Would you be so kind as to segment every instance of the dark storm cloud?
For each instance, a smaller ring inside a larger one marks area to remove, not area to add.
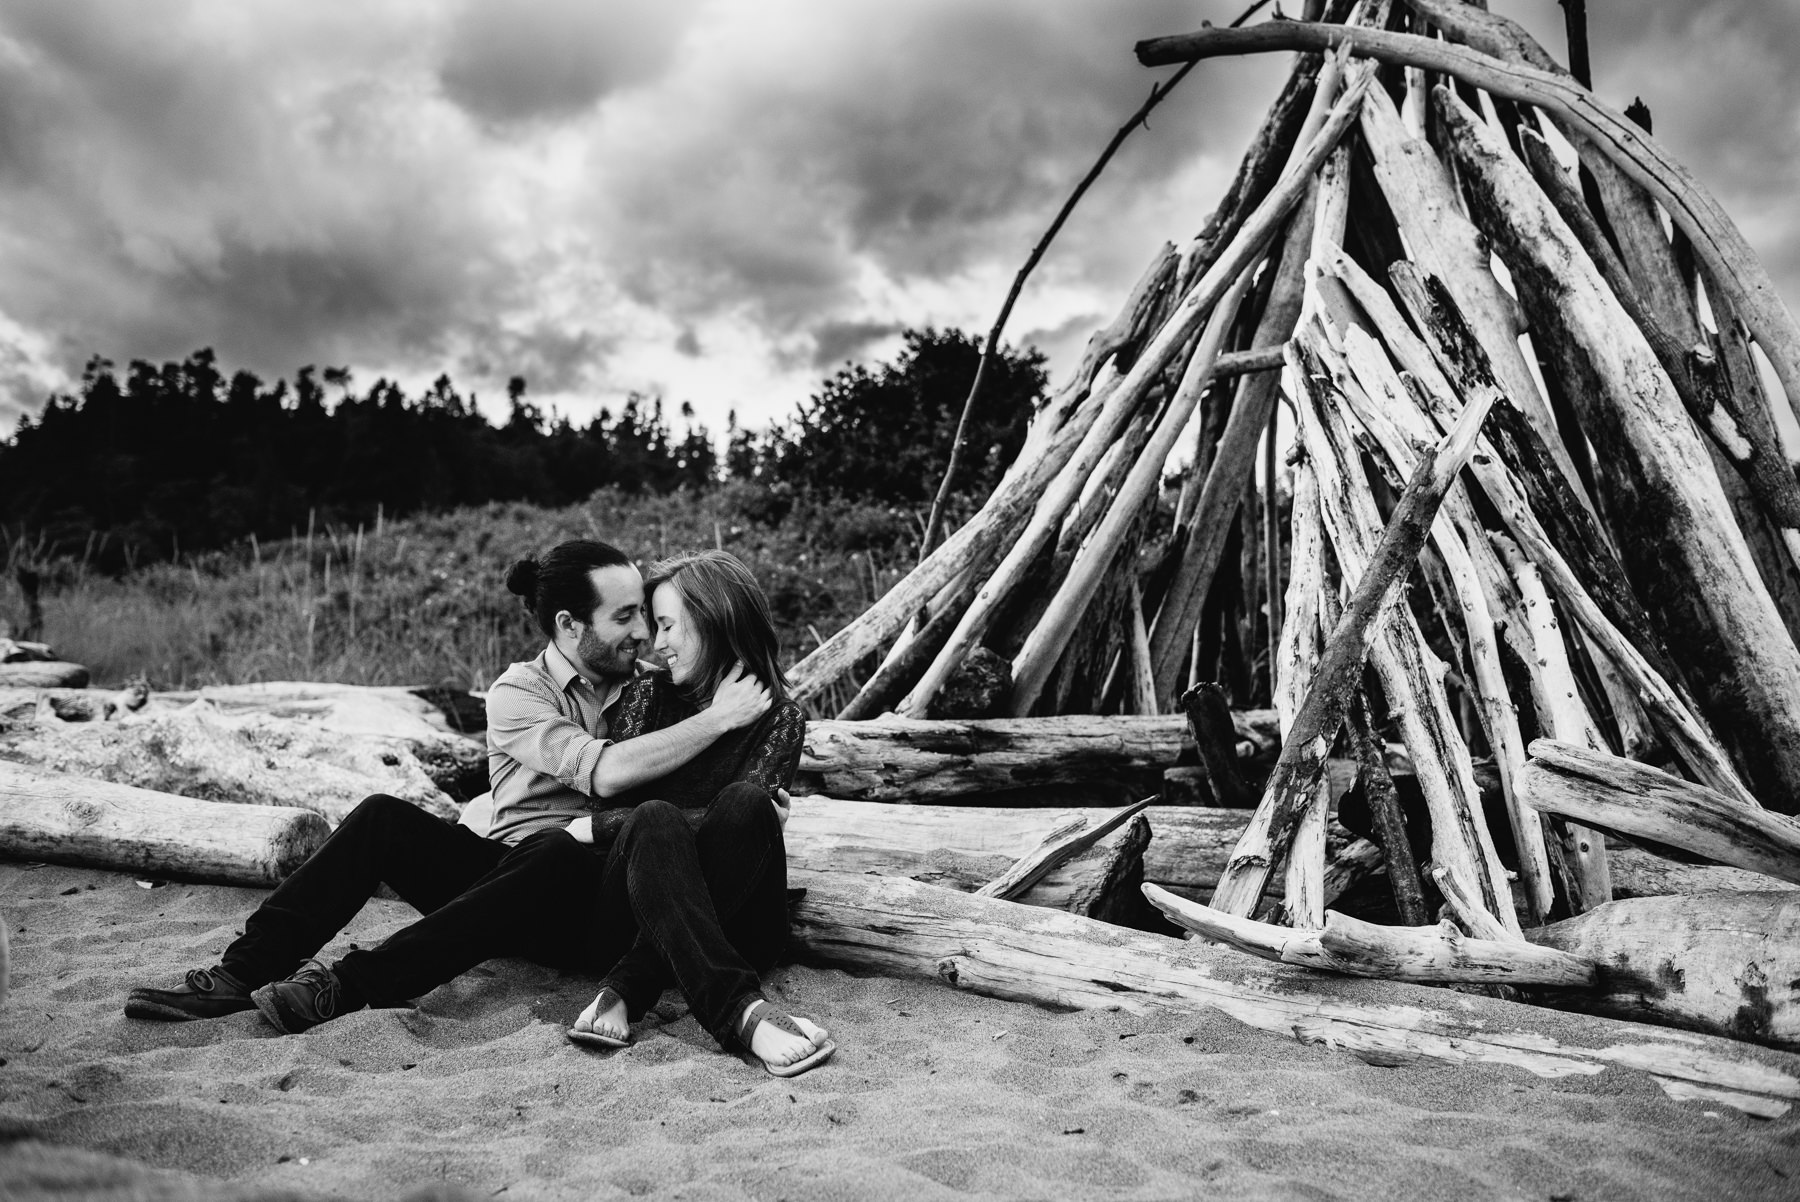
[[[227,363],[269,375],[290,373],[304,363],[434,360],[441,367],[504,306],[517,303],[518,270],[489,251],[497,232],[481,209],[467,203],[472,165],[409,89],[367,68],[392,60],[404,40],[373,17],[295,18],[296,28],[232,42],[188,6],[59,0],[55,3],[13,2],[0,11],[0,109],[0,225],[33,235],[0,243],[0,312],[32,328],[58,330],[66,371],[94,352],[116,359],[178,357],[202,345],[216,346]],[[360,52],[333,74],[292,70],[310,44],[339,47],[354,32]]]
[[[674,49],[693,3],[682,0],[571,0],[525,5],[513,0],[469,0],[461,5],[452,24],[439,78],[446,96],[478,119],[499,125],[576,116],[613,90],[656,78]]]
[[[812,330],[814,349],[810,362],[814,368],[829,368],[839,366],[844,360],[852,358],[872,343],[901,332],[904,326],[891,322],[827,321]]]
[[[1201,18],[1229,16],[1222,5],[1183,3],[1045,5],[1005,1],[986,3],[853,4],[854,48],[820,39],[773,70],[755,71],[755,48],[735,58],[732,44],[691,43],[695,75],[724,78],[723,87],[682,93],[655,115],[660,144],[605,174],[605,201],[634,292],[655,303],[700,312],[747,302],[776,328],[794,328],[843,303],[865,261],[900,278],[940,276],[997,259],[1017,263],[1099,149],[1163,74],[1139,69],[1130,51],[1136,37],[1193,27]],[[1164,184],[1210,144],[1242,143],[1241,130],[1273,95],[1273,86],[1245,94],[1234,90],[1248,76],[1279,78],[1278,63],[1199,72],[1112,167],[1089,207],[1100,211]]]

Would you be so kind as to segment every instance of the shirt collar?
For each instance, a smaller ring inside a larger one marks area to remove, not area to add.
[[[575,667],[563,653],[552,643],[548,643],[542,658],[544,667],[560,691],[567,692],[572,682],[580,679],[598,692],[598,686]],[[613,681],[606,689],[601,699],[603,709],[612,705],[623,691],[625,681]]]

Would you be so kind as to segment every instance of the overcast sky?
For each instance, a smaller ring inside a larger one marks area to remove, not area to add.
[[[511,374],[580,422],[633,389],[692,403],[716,433],[733,407],[754,427],[785,415],[844,360],[886,357],[900,328],[931,323],[984,331],[1024,255],[1100,147],[1160,76],[1135,65],[1134,40],[1230,20],[1239,0],[0,0],[0,432],[78,375],[88,356],[170,358],[212,345],[226,367],[285,377],[306,363],[351,366],[359,389],[385,373],[416,387],[443,371],[492,410]],[[1640,94],[1655,111],[1656,132],[1720,199],[1764,257],[1791,307],[1800,289],[1800,4],[1793,0],[1589,0],[1598,92],[1618,108]],[[1163,241],[1190,235],[1223,189],[1286,65],[1268,58],[1204,63],[1116,159],[1036,274],[1009,331],[1067,364]],[[1554,0],[1494,1],[1563,56],[1562,17]]]

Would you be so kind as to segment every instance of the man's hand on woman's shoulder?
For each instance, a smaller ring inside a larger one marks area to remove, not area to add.
[[[742,662],[736,664],[716,690],[706,712],[717,724],[721,734],[750,725],[765,714],[773,703],[770,691],[761,681],[748,673]]]

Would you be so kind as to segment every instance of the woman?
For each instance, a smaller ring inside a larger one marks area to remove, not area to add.
[[[655,566],[646,582],[657,648],[666,670],[638,677],[625,687],[612,728],[615,742],[668,727],[705,708],[723,681],[749,675],[769,691],[773,704],[759,721],[721,737],[706,752],[651,784],[594,803],[593,831],[596,844],[622,847],[654,830],[661,856],[695,857],[709,896],[683,900],[701,911],[710,909],[724,941],[667,956],[645,929],[606,975],[600,992],[568,1032],[572,1041],[618,1048],[629,1042],[629,1024],[642,1016],[671,982],[680,985],[698,1017],[728,1015],[728,1030],[777,1076],[793,1076],[829,1059],[836,1046],[821,1027],[782,1013],[761,997],[755,974],[773,964],[787,941],[784,793],[798,765],[804,731],[804,713],[786,694],[786,681],[777,663],[777,641],[764,594],[740,561],[721,550],[674,557]],[[606,911],[638,921],[628,875],[611,868],[621,857],[609,854]],[[690,965],[689,980],[672,981],[671,963]],[[709,929],[703,912],[678,927]],[[646,872],[656,870],[648,856],[629,857]]]

